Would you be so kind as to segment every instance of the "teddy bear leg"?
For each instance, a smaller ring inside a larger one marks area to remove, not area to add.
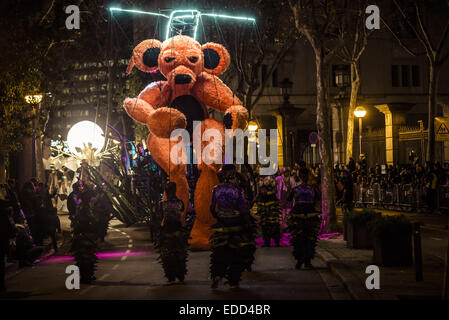
[[[169,151],[176,143],[167,138],[162,138],[157,136],[150,133],[147,140],[148,148],[156,163],[167,173],[169,177],[169,181],[176,183],[177,187],[177,191],[176,193],[178,198],[183,201],[184,205],[184,215],[187,210],[189,203],[189,188],[186,176],[186,165],[182,163],[176,164],[170,161],[170,155]]]
[[[199,165],[199,169],[201,173],[196,185],[194,197],[194,202],[196,217],[192,231],[191,249],[196,250],[209,250],[209,238],[211,234],[210,228],[216,221],[213,217],[210,211],[210,206],[212,194],[212,190],[219,182],[216,172],[220,169],[223,156],[224,146],[224,129],[223,124],[213,119],[206,119],[201,123],[202,129],[202,136],[206,138],[205,130],[210,129],[214,129],[215,133],[219,132],[222,138],[214,136],[204,139],[208,141],[202,141],[201,148],[201,155],[197,153]]]
[[[190,249],[199,251],[204,250],[210,250],[209,239],[212,233],[210,226],[217,222],[210,212],[210,206],[212,194],[212,190],[219,182],[217,175],[214,170],[207,166],[204,166],[196,185],[194,197],[194,203],[196,215],[193,228],[191,232]]]

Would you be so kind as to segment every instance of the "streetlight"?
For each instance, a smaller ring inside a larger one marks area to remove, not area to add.
[[[293,82],[287,78],[283,78],[285,79],[280,83],[281,93],[284,99],[282,106],[278,109],[278,113],[282,119],[282,142],[283,162],[286,166],[288,144],[292,145],[291,146],[289,156],[290,154],[290,165],[293,165],[294,161],[294,157],[293,136],[288,134],[288,126],[294,127],[296,125],[294,123],[296,119],[305,109],[299,108],[295,108],[293,104],[289,100],[292,92]],[[290,136],[290,138],[287,137]]]
[[[346,90],[351,84],[351,77],[350,70],[348,65],[340,65],[336,67],[334,72],[335,78],[335,85],[339,88],[339,92],[335,99],[337,102],[337,109],[339,129],[336,133],[335,139],[337,144],[338,152],[338,162],[345,162],[345,153],[342,146],[343,140],[343,127],[344,129],[343,120],[343,103],[345,99]],[[333,125],[332,118],[331,116],[330,124],[331,128],[331,133],[333,130]],[[334,149],[334,139],[331,139],[332,149]]]
[[[350,76],[350,72],[347,65],[342,65],[337,67],[334,73],[335,73],[335,83],[340,90],[345,90],[350,85],[351,81]]]
[[[24,97],[26,103],[31,105],[33,109],[33,117],[35,112],[37,115],[32,121],[32,127],[33,131],[32,138],[32,173],[33,177],[37,177],[37,168],[36,161],[42,161],[42,159],[36,159],[41,156],[41,147],[39,144],[39,150],[36,150],[36,135],[37,123],[39,120],[40,105],[43,99],[43,95],[39,93],[35,93],[33,94],[29,94]],[[42,166],[39,166],[39,179],[43,178]],[[38,155],[35,153],[39,153]],[[40,145],[40,140],[39,143]]]
[[[284,80],[280,83],[281,93],[283,96],[285,101],[289,101],[289,98],[291,94],[293,84],[288,78],[284,78]]]
[[[248,130],[252,132],[254,132],[258,130],[258,125],[256,121],[254,120],[250,120],[248,124]]]
[[[286,118],[288,114],[292,115],[291,114],[292,109],[294,109],[293,105],[289,101],[293,85],[293,84],[288,78],[284,78],[282,82],[280,83],[281,93],[284,99],[283,106],[279,109],[282,119],[282,136],[283,158],[283,162],[284,166],[286,165],[287,155],[287,131]]]
[[[365,108],[361,107],[357,107],[354,111],[354,115],[358,118],[359,118],[359,150],[360,154],[359,158],[361,159],[362,151],[362,118],[365,117],[365,116],[367,112]]]
[[[43,95],[41,94],[34,94],[32,95],[26,95],[25,97],[25,101],[29,104],[35,105],[41,103],[42,99],[43,99]]]

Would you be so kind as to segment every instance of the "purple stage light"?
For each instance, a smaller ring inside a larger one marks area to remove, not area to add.
[[[330,233],[328,234],[320,234],[318,237],[318,239],[322,240],[333,239],[343,239],[343,235],[339,233]]]
[[[282,233],[281,236],[280,242],[280,246],[290,246],[291,244],[290,245],[291,234],[289,233]],[[256,245],[258,248],[263,246],[264,242],[263,238],[261,237],[255,239]],[[273,239],[271,239],[270,246],[274,246],[276,245]]]
[[[119,258],[125,256],[137,256],[141,255],[150,254],[154,253],[154,251],[129,251],[131,252],[123,251],[117,251],[115,252],[100,252],[96,253],[96,255],[98,258],[99,259],[104,259]]]
[[[70,256],[52,256],[47,259],[42,261],[42,264],[50,264],[61,263],[70,261],[74,261],[74,257]]]

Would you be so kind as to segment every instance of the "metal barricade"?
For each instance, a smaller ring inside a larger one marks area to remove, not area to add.
[[[419,212],[426,209],[426,204],[424,200],[425,187],[421,185],[403,184],[399,184],[388,187],[381,187],[379,183],[376,183],[368,187],[363,187],[360,185],[356,185],[357,195],[355,199],[355,207],[366,207],[379,209],[405,211],[412,212]],[[449,185],[448,185],[440,191],[440,208],[449,212]]]
[[[413,211],[414,208],[417,208],[416,203],[416,194],[414,189],[412,185],[410,184],[399,185],[400,190],[399,197],[399,209],[402,211]]]
[[[446,214],[449,213],[449,185],[443,185],[439,187],[438,197],[439,195],[439,209],[442,213]]]

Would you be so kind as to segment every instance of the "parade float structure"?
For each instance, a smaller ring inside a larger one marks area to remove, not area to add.
[[[174,163],[170,157],[172,148],[178,145],[178,141],[171,140],[170,136],[173,130],[186,128],[191,137],[196,128],[202,135],[206,129],[214,129],[221,133],[222,141],[213,140],[201,142],[200,150],[216,150],[224,147],[225,129],[246,129],[249,113],[230,89],[217,77],[227,69],[230,63],[230,55],[222,44],[208,42],[202,45],[195,40],[201,16],[238,19],[255,22],[253,18],[235,17],[223,15],[201,13],[197,10],[175,10],[168,17],[166,40],[162,42],[156,39],[144,40],[135,47],[127,70],[128,75],[134,67],[146,73],[158,71],[167,79],[151,83],[135,98],[127,98],[124,102],[124,107],[129,116],[135,120],[146,125],[150,132],[147,139],[148,148],[155,161],[167,175],[168,180],[177,183],[177,196],[184,202],[186,210],[189,206],[189,185],[186,177],[187,171],[186,162]],[[203,152],[193,153],[187,163],[196,163],[200,173],[194,188],[193,205],[196,217],[191,234],[191,250],[209,250],[210,227],[215,221],[209,209],[213,187],[219,183],[217,174],[221,167],[222,159],[206,163],[201,155]],[[224,113],[223,123],[209,117],[209,108]],[[146,14],[142,11],[111,8],[111,11],[121,11]],[[223,152],[217,152],[211,156],[220,157]],[[194,123],[200,123],[200,129],[193,127]],[[192,36],[184,35],[186,31],[192,32]],[[172,31],[176,34],[171,36]]]

